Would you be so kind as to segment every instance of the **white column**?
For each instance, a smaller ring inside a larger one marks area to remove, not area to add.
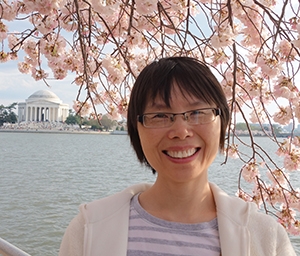
[[[59,110],[58,112],[58,108],[55,108],[55,120],[58,121],[59,121],[58,114]]]
[[[55,109],[56,108],[52,107],[52,120],[54,123],[55,119]]]
[[[54,108],[52,106],[51,111],[51,119],[54,123],[55,119],[54,112]]]
[[[39,110],[39,120],[41,123],[42,119],[42,107],[40,105]]]
[[[31,108],[32,112],[31,110],[31,116],[30,121],[36,121],[36,107],[34,104]]]
[[[47,121],[48,120],[49,122],[49,108],[47,107],[45,107],[45,121]]]
[[[18,122],[20,122],[20,115],[21,117],[20,112],[20,108],[18,106]]]
[[[24,117],[24,107],[22,106],[23,107],[19,107],[18,110],[18,121],[19,123],[23,121]]]
[[[41,121],[45,121],[46,114],[45,107],[41,107]]]
[[[32,114],[31,121],[37,121],[37,107],[35,104],[32,108]]]
[[[68,108],[65,108],[65,111],[64,122],[68,116]]]
[[[28,110],[27,103],[25,107],[26,109],[25,118],[25,122],[27,122],[28,118]]]
[[[26,115],[26,119],[25,117],[26,122],[30,121],[31,109],[31,107],[26,105],[27,112]]]
[[[58,121],[61,121],[61,107],[59,106],[58,105],[57,112]]]
[[[52,118],[52,110],[53,112],[52,107],[50,107],[49,110],[49,121],[52,122],[53,121]]]

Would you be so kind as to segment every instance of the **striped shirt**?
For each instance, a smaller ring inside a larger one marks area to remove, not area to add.
[[[128,247],[127,256],[199,256],[203,255],[208,256],[220,256],[221,252],[219,238],[217,218],[216,218],[211,221],[202,223],[190,224],[180,223],[162,220],[151,215],[144,210],[139,203],[138,198],[138,194],[132,198],[130,209],[129,231],[128,240]]]

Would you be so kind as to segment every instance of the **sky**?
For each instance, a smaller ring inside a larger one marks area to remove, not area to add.
[[[24,53],[21,50],[18,56],[19,59],[15,61],[10,61],[3,63],[0,62],[0,105],[7,106],[15,102],[24,102],[28,97],[34,93],[39,90],[49,90],[56,94],[64,103],[69,104],[69,107],[72,108],[73,102],[76,98],[79,87],[72,83],[74,76],[68,76],[63,80],[47,80],[49,87],[42,81],[36,81],[32,78],[30,74],[22,74],[18,69],[18,62],[24,61],[23,60]],[[22,21],[4,22],[8,27],[10,31],[22,31],[31,26],[27,21]],[[52,73],[50,72],[49,77],[53,77]],[[4,50],[7,50],[6,45],[4,45]]]
[[[51,91],[57,95],[64,103],[69,104],[69,107],[72,108],[73,102],[76,98],[79,87],[72,83],[72,78],[68,77],[63,80],[48,80],[49,87],[42,81],[36,81],[32,78],[30,74],[23,74],[18,70],[17,65],[18,61],[11,61],[4,63],[0,63],[0,105],[7,106],[15,102],[24,102],[28,97],[34,93],[39,90],[47,90]]]

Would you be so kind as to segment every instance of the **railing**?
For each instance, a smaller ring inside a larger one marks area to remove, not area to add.
[[[0,239],[0,255],[3,256],[31,256],[17,247],[13,245],[1,238]]]

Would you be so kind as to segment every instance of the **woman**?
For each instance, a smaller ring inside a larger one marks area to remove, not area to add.
[[[223,150],[226,131],[229,120],[229,111],[226,99],[219,83],[207,67],[196,59],[185,57],[171,57],[154,62],[145,68],[138,77],[133,87],[128,110],[128,131],[132,145],[140,162],[145,163],[157,176],[154,185],[142,184],[133,186],[120,193],[81,206],[79,214],[72,221],[66,231],[60,249],[60,256],[70,255],[137,256],[166,255],[247,256],[296,255],[285,231],[273,218],[258,212],[254,204],[245,202],[238,198],[230,197],[219,188],[208,181],[208,169],[219,150]]]

